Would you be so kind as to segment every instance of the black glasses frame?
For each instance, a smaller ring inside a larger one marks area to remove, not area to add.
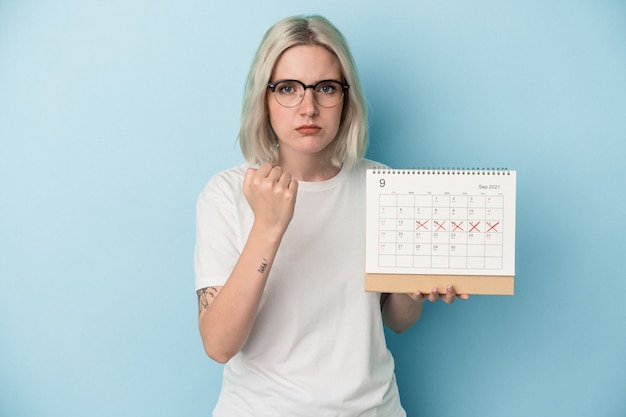
[[[286,82],[294,82],[302,85],[305,93],[307,89],[311,89],[315,92],[317,87],[321,84],[329,82],[334,82],[339,84],[342,88],[343,97],[349,88],[350,86],[346,83],[331,79],[322,80],[312,85],[308,85],[299,80],[289,79],[285,79],[272,82],[268,83],[267,87],[275,94],[275,89],[278,84]],[[295,107],[301,103],[304,97],[303,93],[301,100],[295,105],[290,107]],[[275,96],[275,98],[280,105],[284,107],[288,107],[281,104]],[[317,102],[316,94],[313,94],[315,101]],[[330,108],[337,106],[335,105]],[[326,107],[325,105],[321,107]]]

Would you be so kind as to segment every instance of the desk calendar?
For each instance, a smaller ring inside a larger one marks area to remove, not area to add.
[[[516,172],[502,169],[402,169],[375,168],[367,170],[366,191],[366,260],[365,291],[394,292],[429,292],[435,287],[444,294],[447,285],[452,284],[458,294],[493,294],[512,295],[514,291],[515,251]]]

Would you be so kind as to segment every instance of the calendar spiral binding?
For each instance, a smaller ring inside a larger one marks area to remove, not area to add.
[[[510,175],[510,170],[507,168],[418,168],[396,169],[385,167],[375,167],[372,167],[373,173],[377,175],[456,175]]]

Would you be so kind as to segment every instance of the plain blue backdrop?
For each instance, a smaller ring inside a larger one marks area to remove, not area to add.
[[[251,58],[265,30],[283,16],[321,12],[345,33],[356,57],[370,109],[371,143],[368,156],[395,167],[507,167],[518,171],[516,294],[512,297],[475,296],[465,303],[427,305],[421,322],[403,335],[386,334],[395,359],[403,403],[410,416],[574,416],[619,417],[626,415],[626,280],[621,262],[626,256],[625,186],[626,126],[626,5],[619,0],[539,1],[456,0],[428,1],[283,1],[263,2],[183,0],[33,1],[0,1],[0,415],[9,417],[148,416],[209,416],[219,391],[222,368],[205,357],[196,328],[197,302],[193,287],[195,198],[212,174],[242,161],[236,140],[243,86]]]

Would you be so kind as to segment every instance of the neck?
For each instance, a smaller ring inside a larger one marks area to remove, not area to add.
[[[297,158],[284,158],[282,154],[279,161],[280,166],[293,177],[297,180],[308,182],[316,182],[328,180],[337,175],[341,168],[331,164],[329,158],[310,157],[304,156]]]

